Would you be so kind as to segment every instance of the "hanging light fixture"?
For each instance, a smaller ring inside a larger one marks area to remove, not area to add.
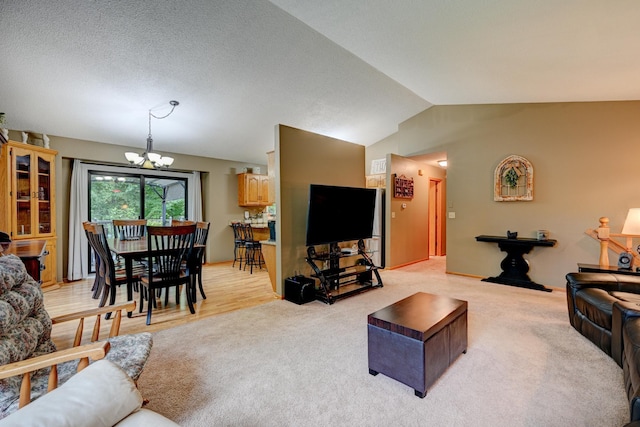
[[[151,121],[152,117],[158,119],[163,119],[171,115],[175,108],[180,102],[173,100],[169,102],[172,107],[170,111],[165,115],[160,117],[155,115],[149,110],[148,114],[149,126],[149,133],[148,133],[146,150],[142,155],[134,152],[126,152],[125,156],[127,160],[132,165],[143,168],[148,169],[168,168],[174,162],[174,158],[167,156],[163,156],[153,151],[153,142],[151,130]]]

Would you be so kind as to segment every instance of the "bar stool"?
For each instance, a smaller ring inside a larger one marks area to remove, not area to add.
[[[244,269],[246,270],[246,266],[249,265],[250,267],[250,272],[252,275],[253,267],[255,266],[261,269],[264,264],[261,248],[261,243],[253,239],[253,230],[251,224],[243,224],[244,235],[245,255],[246,253],[245,261],[245,265]]]
[[[233,268],[235,266],[235,262],[238,261],[239,263],[239,270],[243,269],[242,268],[242,263],[246,255],[246,249],[244,239],[244,229],[243,224],[238,222],[233,222],[232,226],[234,234],[234,260],[232,264]]]

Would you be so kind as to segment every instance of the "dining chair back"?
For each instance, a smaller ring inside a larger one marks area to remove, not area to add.
[[[195,283],[197,282],[200,293],[203,299],[206,299],[206,295],[204,292],[202,280],[202,267],[204,263],[204,259],[210,224],[209,222],[197,222],[195,234],[194,247],[188,259],[187,266],[192,279],[193,301],[196,302]]]
[[[104,228],[102,224],[90,222],[84,222],[83,227],[90,245],[96,255],[96,283],[99,283],[101,288],[98,292],[94,292],[94,299],[101,293],[99,307],[104,306],[108,297],[110,306],[115,304],[117,287],[128,282],[126,272],[124,268],[116,268],[115,264]],[[142,272],[140,268],[134,268],[132,272],[132,282],[139,282]],[[128,296],[132,291],[128,290]]]
[[[193,225],[197,223],[195,221],[183,220],[172,219],[171,222],[171,226],[189,225]]]
[[[93,253],[94,266],[95,270],[94,281],[92,288],[92,297],[95,299],[99,298],[100,294],[103,293],[105,284],[104,281],[105,274],[104,269],[100,255],[100,249],[97,245],[94,235],[96,232],[96,226],[99,224],[87,222],[83,222],[83,227]]]
[[[193,249],[196,229],[196,224],[180,226],[147,226],[147,257],[148,269],[141,279],[141,283],[146,292],[141,292],[140,303],[140,312],[143,312],[144,296],[148,296],[147,311],[147,319],[146,324],[150,325],[153,306],[157,308],[156,295],[156,290],[165,289],[165,306],[168,301],[168,289],[176,286],[176,304],[179,304],[180,287],[185,284],[188,307],[191,313],[195,314],[192,298],[193,293],[189,271],[182,269],[183,260],[189,259],[189,255]]]
[[[114,219],[113,222],[114,231],[117,238],[123,240],[138,240],[144,237],[147,223],[147,219]]]

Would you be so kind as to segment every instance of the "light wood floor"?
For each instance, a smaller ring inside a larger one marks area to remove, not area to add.
[[[198,291],[198,298],[195,308],[195,315],[189,312],[184,291],[182,293],[179,307],[175,303],[175,290],[170,290],[168,306],[164,306],[164,297],[158,303],[158,308],[153,310],[151,325],[146,326],[146,304],[143,313],[139,313],[139,294],[133,293],[138,306],[132,318],[123,318],[120,334],[134,333],[143,331],[154,332],[225,313],[266,303],[281,298],[272,289],[266,269],[256,270],[251,275],[249,270],[243,271],[238,269],[238,265],[232,267],[231,262],[217,263],[203,266],[203,285],[207,299],[203,300]],[[93,279],[62,284],[61,288],[44,292],[45,307],[51,317],[97,307],[99,302],[91,297],[91,289]],[[75,324],[60,324],[53,327],[52,338],[59,348],[70,347],[76,326],[75,322],[67,322]],[[118,302],[126,302],[126,287],[122,286],[118,291]],[[102,320],[101,336],[107,336],[110,322]],[[94,323],[89,323],[84,327],[88,335]]]

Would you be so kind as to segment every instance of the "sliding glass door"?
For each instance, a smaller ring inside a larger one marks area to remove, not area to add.
[[[112,219],[147,219],[148,225],[170,225],[173,218],[182,220],[186,219],[187,195],[187,179],[152,176],[141,174],[130,174],[107,172],[92,169],[89,173],[89,220],[103,225],[109,238],[115,237],[112,223]],[[90,271],[95,271],[94,256],[89,250]]]
[[[89,221],[102,223],[107,233],[108,237],[114,237],[112,223],[112,219],[138,219],[143,217],[143,213],[141,201],[142,188],[141,187],[142,177],[138,176],[116,175],[111,173],[107,174],[96,171],[90,171],[89,200]]]
[[[187,193],[187,180],[183,179],[138,175],[121,175],[96,171],[90,171],[89,200],[89,216],[91,221],[104,223],[109,229],[110,236],[112,236],[112,229],[110,224],[113,219],[147,219],[149,225],[170,225],[172,218],[181,219],[186,219]]]
[[[144,195],[144,211],[143,218],[147,219],[149,225],[170,225],[172,219],[178,219],[182,220],[186,219],[186,207],[187,181],[182,179],[164,178],[153,178],[145,178]]]

